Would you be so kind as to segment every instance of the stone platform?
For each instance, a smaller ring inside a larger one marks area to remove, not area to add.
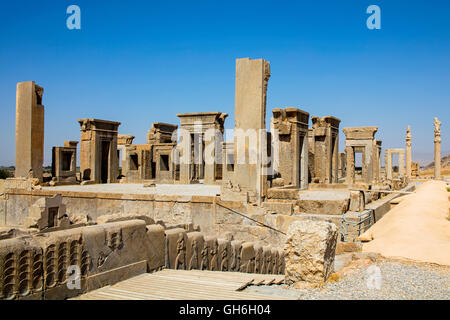
[[[157,184],[153,187],[144,187],[144,184],[129,184],[111,183],[109,184],[79,185],[72,185],[49,187],[43,187],[42,191],[67,192],[77,192],[100,193],[134,194],[145,194],[173,196],[215,196],[220,193],[220,185],[188,184],[184,185],[166,184]]]

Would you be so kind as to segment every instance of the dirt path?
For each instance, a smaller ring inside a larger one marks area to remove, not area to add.
[[[450,193],[446,189],[446,183],[442,181],[427,181],[419,187],[415,193],[407,196],[395,207],[391,210],[379,221],[363,234],[360,238],[373,239],[372,241],[363,244],[363,252],[376,252],[386,257],[401,257],[418,261],[435,263],[450,266],[450,222],[447,218],[449,213],[449,199]]]

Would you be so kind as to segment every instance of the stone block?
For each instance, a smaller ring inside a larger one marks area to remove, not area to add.
[[[130,264],[103,272],[90,276],[86,279],[86,283],[87,291],[92,291],[107,285],[111,285],[118,282],[137,276],[146,272],[147,270],[147,261],[141,261],[134,263]]]
[[[364,192],[360,191],[350,191],[350,198],[349,211],[357,212],[361,212],[364,211],[365,203],[365,199]]]
[[[242,244],[242,246],[240,258],[240,266],[239,271],[242,272],[248,273],[252,273],[254,272],[254,268],[255,252],[252,242],[246,242]]]
[[[337,226],[331,222],[310,220],[306,220],[295,221],[289,226],[287,234],[284,248],[286,264],[285,267],[285,279],[286,283],[290,284],[301,281],[316,283],[321,283],[327,280],[333,269],[333,265],[338,234]]]
[[[293,213],[293,203],[289,202],[265,202],[264,201],[263,206],[268,212],[273,213],[287,215],[292,215]]]
[[[285,266],[285,257],[284,250],[282,249],[278,249],[278,256],[279,260],[278,265],[278,274],[284,274]]]
[[[158,270],[164,267],[165,263],[165,231],[163,227],[155,224],[156,225],[147,225],[146,241],[147,257],[147,261],[148,271],[152,272],[153,271]]]
[[[230,271],[238,272],[239,270],[240,264],[240,260],[242,247],[243,241],[238,240],[235,240],[231,241],[231,251],[232,249],[231,256],[231,262]]]
[[[262,273],[265,274],[271,274],[273,270],[272,252],[272,248],[269,246],[263,246],[263,259]]]
[[[361,252],[362,250],[362,243],[356,242],[338,242],[336,246],[336,250],[335,253],[336,255],[345,253],[354,252]]]
[[[49,300],[64,299],[76,296],[87,291],[86,279],[90,272],[92,261],[82,235],[80,227],[76,229],[72,229],[41,234],[35,237],[36,241],[39,242],[43,252],[43,272],[44,294],[44,299]],[[71,287],[67,285],[73,281],[68,271],[75,266],[79,272],[80,287]]]
[[[263,270],[262,269],[264,257],[263,254],[263,247],[261,244],[255,243],[254,246],[255,255],[254,272],[255,273],[261,274]]]
[[[166,230],[165,233],[166,248],[165,259],[165,264],[167,268],[174,269],[186,269],[186,244],[187,240],[186,231],[180,228],[173,228],[175,229]]]
[[[202,262],[201,255],[202,250],[204,247],[204,238],[202,232],[187,232],[186,257],[187,265],[187,270],[200,269],[201,263]]]
[[[132,220],[141,220],[145,221],[146,225],[150,225],[155,223],[154,219],[146,215],[136,214],[128,214],[116,213],[118,214],[103,215],[97,218],[96,220],[97,224],[102,224],[106,223],[123,221]]]
[[[271,251],[272,257],[272,270],[271,274],[278,274],[279,268],[279,254],[278,249],[274,248],[273,247]]]
[[[219,271],[230,271],[231,257],[232,248],[231,247],[231,241],[224,239],[218,239],[218,261]]]
[[[207,245],[208,251],[208,270],[215,271],[219,270],[218,269],[218,242],[216,237],[211,237],[207,236],[209,237],[205,237],[205,244]]]
[[[43,288],[43,282],[42,267],[43,263],[42,256],[42,250],[38,243],[30,237],[8,239],[0,241],[0,300],[7,299],[7,300],[18,299],[41,299]]]

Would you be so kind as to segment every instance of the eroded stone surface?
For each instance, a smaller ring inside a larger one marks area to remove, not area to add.
[[[286,283],[290,284],[302,281],[317,283],[326,281],[332,271],[338,234],[337,227],[332,223],[324,221],[316,221],[304,219],[306,220],[296,221],[291,224],[288,229],[284,250],[285,256],[285,279]]]

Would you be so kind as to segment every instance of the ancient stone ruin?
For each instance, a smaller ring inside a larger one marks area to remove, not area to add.
[[[80,125],[81,134],[80,153],[80,167],[81,179],[83,182],[104,183],[112,183],[117,181],[118,171],[117,144],[117,137],[119,122],[94,119],[82,119],[78,121]]]
[[[340,119],[334,116],[316,116],[295,106],[278,107],[271,111],[270,128],[266,128],[267,89],[271,73],[270,63],[263,59],[236,59],[234,126],[233,139],[226,140],[226,121],[228,114],[221,111],[178,113],[179,124],[152,122],[144,144],[133,144],[135,136],[119,132],[120,122],[88,118],[79,120],[80,141],[64,141],[62,146],[52,147],[52,177],[42,176],[44,124],[43,88],[30,81],[17,84],[16,125],[16,176],[6,180],[4,193],[0,195],[0,299],[58,299],[67,298],[147,272],[155,272],[162,268],[262,274],[285,274],[287,284],[299,281],[325,282],[332,270],[335,248],[341,243],[352,242],[391,209],[390,200],[415,189],[411,180],[418,175],[419,165],[412,158],[411,127],[406,132],[406,148],[385,149],[383,158],[382,141],[376,139],[377,126],[343,128],[345,152],[339,150]],[[67,289],[72,268],[80,269],[81,285],[76,291]],[[440,159],[440,122],[435,117],[435,159]],[[440,179],[439,160],[435,160],[435,178]],[[393,165],[392,156],[398,154],[398,166]]]
[[[32,81],[17,83],[16,98],[16,154],[15,177],[35,178],[42,179],[42,172],[44,147],[44,121],[43,88],[37,85]]]

